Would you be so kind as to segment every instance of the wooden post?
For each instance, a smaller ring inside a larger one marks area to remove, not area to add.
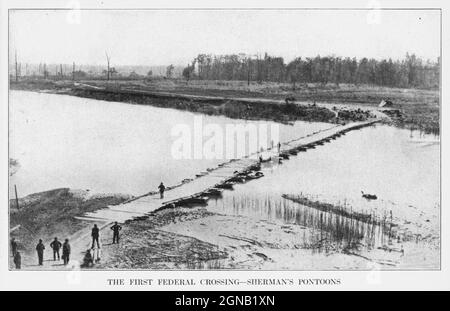
[[[17,192],[17,188],[15,184],[14,186],[15,190],[15,194],[16,206],[19,211],[19,207],[20,209],[19,205],[18,197]]]

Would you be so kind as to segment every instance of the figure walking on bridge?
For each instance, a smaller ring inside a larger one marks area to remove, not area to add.
[[[69,262],[71,250],[71,245],[70,247],[69,240],[67,239],[65,239],[65,241],[62,247],[62,253],[63,251],[62,258],[64,262],[64,265],[67,265]]]
[[[161,182],[158,188],[159,188],[160,196],[161,199],[165,198],[164,197],[164,192],[166,187],[164,186],[163,182]]]
[[[41,267],[43,264],[43,258],[45,247],[42,241],[42,239],[40,239],[38,244],[36,245],[36,249],[38,256],[38,262]]]
[[[119,233],[122,228],[120,225],[119,226],[117,220],[112,227],[111,225],[111,230],[113,230],[113,242],[111,243],[115,244],[117,242],[118,245],[119,241]]]
[[[98,248],[100,248],[99,241],[99,229],[95,223],[94,226],[92,230],[91,237],[92,235],[92,247],[90,248],[94,249],[95,241],[96,243]]]

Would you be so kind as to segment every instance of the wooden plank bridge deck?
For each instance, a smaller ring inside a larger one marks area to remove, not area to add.
[[[232,160],[226,163],[220,165],[216,168],[189,182],[183,183],[165,191],[164,199],[160,199],[159,193],[153,193],[147,194],[123,203],[93,212],[87,213],[82,217],[77,217],[80,219],[105,222],[109,223],[114,221],[123,222],[139,217],[145,216],[161,208],[184,202],[190,199],[202,197],[207,190],[219,188],[233,178],[242,174],[248,173],[258,166],[259,161],[257,157],[246,157],[238,160]],[[312,148],[314,146],[320,145],[338,137],[349,131],[354,130],[371,125],[379,121],[379,119],[361,122],[354,122],[343,126],[339,125],[320,131],[305,136],[282,144],[280,154],[275,146],[272,150],[263,151],[262,155],[265,159],[270,158],[278,160],[280,155],[284,155],[295,154],[295,150]]]

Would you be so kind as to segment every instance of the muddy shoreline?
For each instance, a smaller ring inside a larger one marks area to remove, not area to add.
[[[165,107],[213,115],[222,115],[232,118],[239,118],[253,120],[269,120],[284,123],[288,123],[297,120],[335,123],[362,120],[366,117],[360,113],[342,114],[338,119],[333,113],[333,104],[344,103],[349,111],[356,112],[360,109],[367,110],[377,107],[381,99],[390,98],[395,104],[395,109],[383,111],[390,117],[386,123],[400,128],[412,129],[439,135],[440,131],[440,115],[439,92],[435,90],[407,89],[396,89],[368,86],[354,86],[348,85],[337,87],[326,85],[313,85],[301,87],[294,91],[286,89],[285,85],[262,84],[244,88],[237,82],[224,89],[217,81],[199,81],[187,84],[183,81],[173,80],[168,81],[162,80],[149,81],[145,82],[138,80],[115,80],[110,82],[99,80],[80,81],[79,85],[85,82],[92,86],[90,90],[74,86],[74,82],[70,80],[59,80],[55,81],[38,79],[29,79],[17,82],[11,81],[10,88],[14,90],[24,90],[77,96],[97,99],[118,101],[135,104],[153,105],[159,107]],[[293,95],[297,100],[311,103],[300,107],[263,102],[257,100],[272,101],[279,101]],[[127,95],[125,90],[136,92],[158,92],[173,93],[168,97],[146,97],[142,95]],[[202,96],[211,97],[207,102],[196,99],[177,98],[176,94],[181,93],[194,98]],[[328,104],[330,109],[313,105],[316,101]],[[95,91],[103,88],[107,89],[109,94],[94,94]],[[232,98],[248,98],[249,101],[241,102]],[[256,103],[251,103],[253,97]],[[124,94],[117,94],[118,90]],[[213,99],[217,97],[222,99]]]

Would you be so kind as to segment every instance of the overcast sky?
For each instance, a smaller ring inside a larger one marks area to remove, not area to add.
[[[235,53],[267,53],[284,57],[287,62],[298,56],[328,55],[402,59],[408,51],[423,58],[434,60],[440,55],[440,11],[348,11],[312,10],[278,11],[269,10],[251,11],[243,10],[211,11],[82,11],[10,11],[10,58],[16,49],[20,62],[37,63],[41,62],[54,63],[104,64],[106,51],[111,53],[111,65],[185,65],[200,53],[224,54]]]

